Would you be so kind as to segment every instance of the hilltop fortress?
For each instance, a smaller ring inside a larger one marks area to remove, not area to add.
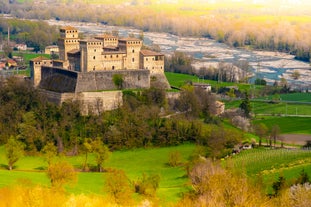
[[[59,60],[52,60],[42,57],[35,58],[30,61],[31,71],[31,79],[35,87],[43,89],[51,101],[59,103],[68,100],[77,100],[81,102],[84,109],[84,113],[94,112],[94,100],[97,111],[113,109],[120,105],[123,94],[115,89],[140,89],[153,87],[170,88],[167,80],[164,74],[164,55],[157,52],[142,49],[142,40],[134,38],[119,38],[115,36],[106,34],[89,39],[80,39],[77,28],[69,26],[60,28],[60,38],[58,39],[59,53]],[[119,79],[119,84],[116,84],[116,79]],[[99,92],[109,90],[109,92]]]

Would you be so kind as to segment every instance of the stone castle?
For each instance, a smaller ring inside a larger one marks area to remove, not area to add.
[[[142,40],[135,38],[119,38],[115,36],[106,34],[89,39],[80,39],[78,31],[75,27],[67,26],[60,29],[60,38],[58,39],[59,55],[59,60],[53,60],[42,57],[35,58],[30,61],[31,73],[31,79],[35,87],[45,90],[54,102],[61,102],[70,98],[84,103],[93,101],[83,98],[87,92],[87,97],[93,97],[98,103],[98,99],[102,99],[103,110],[116,108],[116,106],[105,106],[105,95],[102,91],[115,90],[119,88],[126,89],[140,89],[153,87],[170,88],[167,80],[164,74],[164,55],[160,53],[149,50],[142,50],[143,43]],[[122,86],[117,86],[113,80],[116,75],[122,79]],[[120,99],[120,95],[113,95],[113,97]],[[112,98],[109,102],[115,103]],[[115,91],[115,94],[121,92]]]

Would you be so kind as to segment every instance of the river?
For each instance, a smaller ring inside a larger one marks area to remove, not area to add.
[[[167,33],[144,32],[144,44],[148,45],[155,44],[159,45],[163,54],[167,55],[171,54],[175,51],[179,51],[184,52],[193,56],[195,61],[194,61],[193,66],[197,69],[201,67],[216,66],[219,62],[232,63],[241,60],[245,60],[249,62],[252,77],[249,81],[253,82],[256,78],[262,78],[266,80],[268,84],[272,84],[281,78],[285,78],[291,88],[311,91],[311,68],[309,63],[296,60],[293,55],[285,53],[261,51],[252,51],[244,49],[240,49],[234,48],[207,38],[187,37],[181,37]],[[90,35],[101,34],[105,32],[118,31],[120,36],[128,36],[128,34],[140,35],[141,31],[133,28],[125,27],[110,26],[101,24],[91,23],[69,22],[50,20],[47,22],[51,25],[60,25],[58,26],[70,25],[77,28],[78,30],[86,35]],[[290,76],[294,71],[298,71],[300,75],[299,80],[295,80]]]

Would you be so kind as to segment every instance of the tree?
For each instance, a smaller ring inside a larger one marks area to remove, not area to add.
[[[268,131],[268,127],[263,123],[259,123],[259,124],[254,125],[254,129],[255,133],[259,138],[259,146],[263,145],[262,144],[262,138],[266,136]]]
[[[276,144],[276,141],[280,133],[280,127],[277,125],[273,125],[272,130],[271,128],[270,139],[270,147],[272,147],[271,139],[272,140],[273,138],[274,144],[274,148]]]
[[[12,135],[7,142],[5,146],[6,152],[6,157],[8,161],[8,166],[9,170],[11,170],[13,169],[13,165],[23,156],[24,152],[24,144],[15,139]]]
[[[255,80],[255,85],[267,85],[267,84],[266,80],[258,78]]]
[[[181,164],[181,155],[179,151],[172,151],[174,152],[170,152],[169,155],[169,160],[168,162],[169,166],[174,167],[175,167]]]
[[[107,146],[105,145],[103,145],[102,141],[99,139],[97,139],[92,142],[92,152],[94,153],[95,157],[95,161],[97,165],[97,168],[99,172],[102,172],[102,170],[104,162],[108,160],[111,154]]]
[[[115,171],[109,173],[106,178],[106,190],[110,196],[114,199],[116,203],[120,205],[124,204],[129,205],[132,201],[131,194],[132,196],[133,191],[132,186],[131,188],[130,182],[124,171],[120,170],[113,170]]]
[[[296,80],[298,80],[300,76],[300,75],[299,71],[295,70],[291,75],[292,78]]]
[[[114,74],[112,78],[113,82],[117,88],[118,89],[122,89],[124,80],[123,81],[123,76],[120,74]]]
[[[64,184],[72,182],[76,180],[77,176],[73,166],[67,162],[65,161],[61,161],[59,162],[51,163],[48,168],[47,173],[47,174],[50,179],[52,187],[58,190],[63,190],[63,188]]]
[[[49,142],[43,147],[42,151],[46,160],[49,166],[51,164],[53,159],[54,159],[57,154],[57,148],[54,144],[53,142]]]
[[[146,196],[153,197],[156,195],[156,191],[159,186],[160,178],[160,176],[156,174],[154,175],[150,175],[148,176],[147,174],[143,173],[142,177],[135,182],[135,192]]]
[[[245,92],[245,94],[244,98],[239,106],[239,108],[243,110],[244,111],[244,115],[247,117],[250,117],[251,107],[249,99],[249,96],[247,92]]]
[[[89,169],[87,161],[88,159],[88,155],[91,151],[92,153],[92,145],[90,141],[91,140],[87,138],[83,143],[82,148],[83,146],[83,150],[85,154],[85,156],[84,161],[82,169],[84,171],[88,171]]]

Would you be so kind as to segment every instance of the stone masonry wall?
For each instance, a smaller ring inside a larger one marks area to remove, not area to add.
[[[39,87],[43,89],[52,91],[57,92],[64,92],[62,93],[69,92],[75,92],[77,81],[77,72],[52,67],[42,66],[41,71],[41,78],[40,85]]]
[[[42,67],[41,74],[42,78],[40,84],[40,88],[56,92],[60,92],[64,93],[69,92],[81,92],[92,91],[109,90],[113,90],[117,89],[113,81],[113,76],[116,74],[122,74],[123,80],[122,89],[150,88],[150,70],[128,70],[106,71],[98,71],[83,73],[56,68],[50,67]]]
[[[44,90],[42,89],[41,88],[40,93],[46,96],[48,100],[49,101],[58,105],[60,105],[64,102],[67,102],[76,101],[80,104],[80,108],[81,112],[83,115],[94,114],[98,114],[104,111],[111,110],[115,109],[122,105],[123,101],[122,96],[122,92],[120,91],[93,92],[70,93],[62,93]]]
[[[123,77],[123,83],[122,88],[125,89],[146,88],[150,88],[150,70],[118,70],[116,71],[97,71],[85,73],[79,73],[77,81],[76,92],[90,91],[109,90],[113,90],[117,89],[113,81],[113,76],[116,74],[121,74]]]

